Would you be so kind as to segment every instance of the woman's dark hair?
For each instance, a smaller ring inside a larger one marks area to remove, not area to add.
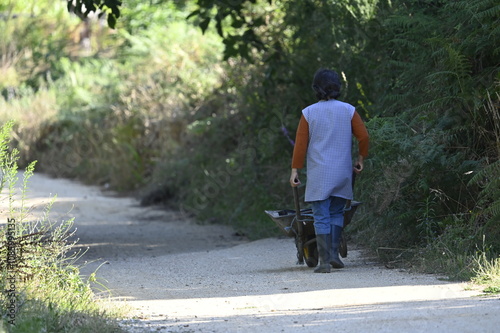
[[[335,71],[327,69],[319,69],[314,76],[312,88],[316,93],[316,97],[320,100],[327,100],[331,98],[337,98],[340,96],[341,82],[339,76]]]

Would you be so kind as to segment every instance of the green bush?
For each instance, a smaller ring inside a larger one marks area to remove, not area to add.
[[[113,51],[101,50],[91,56],[78,56],[66,51],[67,42],[62,39],[58,60],[49,64],[51,73],[59,72],[59,77],[43,82],[43,88],[27,87],[24,93],[0,100],[3,106],[0,119],[15,119],[16,140],[14,144],[21,150],[21,166],[35,159],[39,161],[39,170],[58,176],[76,178],[95,184],[106,184],[115,190],[124,191],[135,190],[147,183],[157,160],[176,147],[182,139],[182,132],[200,106],[202,99],[218,86],[223,70],[220,64],[222,43],[214,34],[203,34],[184,22],[172,21],[167,24],[151,24],[151,30],[139,30],[132,36],[125,29],[109,35],[106,46],[113,45]]]

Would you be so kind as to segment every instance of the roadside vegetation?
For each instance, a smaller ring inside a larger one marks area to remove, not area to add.
[[[37,159],[37,170],[61,177],[75,178],[140,197],[143,204],[160,204],[179,209],[206,223],[227,223],[254,239],[279,234],[277,229],[262,211],[294,206],[288,178],[294,135],[301,109],[315,100],[309,87],[313,74],[319,66],[337,69],[345,80],[341,99],[356,105],[366,123],[372,139],[365,173],[356,180],[356,199],[363,202],[347,232],[352,240],[376,252],[388,267],[402,267],[443,274],[452,279],[482,281],[489,292],[499,291],[500,207],[499,24],[500,9],[493,0],[434,0],[266,1],[245,1],[237,14],[227,16],[219,26],[206,18],[214,15],[214,8],[185,19],[198,8],[194,1],[127,1],[114,30],[107,27],[105,22],[93,17],[84,22],[68,14],[64,3],[23,0],[1,4],[0,34],[1,68],[4,78],[0,83],[0,121],[14,120],[13,145],[19,149],[21,166]]]
[[[85,280],[79,275],[79,267],[75,262],[81,254],[73,249],[75,242],[70,240],[74,233],[73,220],[55,221],[50,218],[50,210],[55,198],[45,207],[29,207],[25,201],[29,186],[29,179],[33,175],[35,162],[30,163],[24,171],[22,179],[18,179],[18,150],[9,150],[9,145],[12,126],[11,121],[0,128],[0,168],[1,172],[0,191],[0,214],[2,226],[0,230],[0,268],[2,273],[0,277],[0,287],[3,292],[0,295],[1,313],[0,332],[122,332],[115,318],[119,315],[119,309],[106,308],[106,303],[97,301],[89,284],[95,280],[95,273]],[[38,216],[33,216],[33,210],[40,210]]]

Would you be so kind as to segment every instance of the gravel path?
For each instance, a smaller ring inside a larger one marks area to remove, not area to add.
[[[335,270],[330,274],[313,274],[311,268],[296,265],[294,242],[291,238],[273,238],[250,242],[239,236],[229,227],[217,225],[198,226],[179,213],[140,207],[133,198],[118,198],[102,192],[97,188],[61,179],[52,179],[36,173],[30,181],[29,203],[36,206],[47,203],[50,194],[58,194],[52,212],[57,218],[68,216],[74,217],[80,246],[90,248],[83,258],[89,262],[81,272],[89,274],[98,268],[97,275],[110,291],[115,302],[128,305],[131,309],[129,318],[123,321],[123,326],[131,332],[309,332],[342,330],[348,332],[497,332],[500,325],[500,298],[481,296],[479,291],[463,283],[449,283],[431,275],[410,274],[404,271],[386,269],[373,260],[364,256],[359,249],[350,247],[345,269]],[[269,228],[276,228],[270,219]]]

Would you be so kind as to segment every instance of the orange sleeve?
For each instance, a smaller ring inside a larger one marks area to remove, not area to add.
[[[358,148],[359,154],[364,157],[368,157],[369,141],[369,135],[367,130],[359,114],[355,112],[351,121],[352,131],[354,135],[358,141]]]
[[[302,115],[300,120],[296,134],[295,146],[294,147],[292,161],[292,168],[300,169],[304,167],[304,163],[308,145],[309,135],[309,126],[307,121],[303,115]]]

